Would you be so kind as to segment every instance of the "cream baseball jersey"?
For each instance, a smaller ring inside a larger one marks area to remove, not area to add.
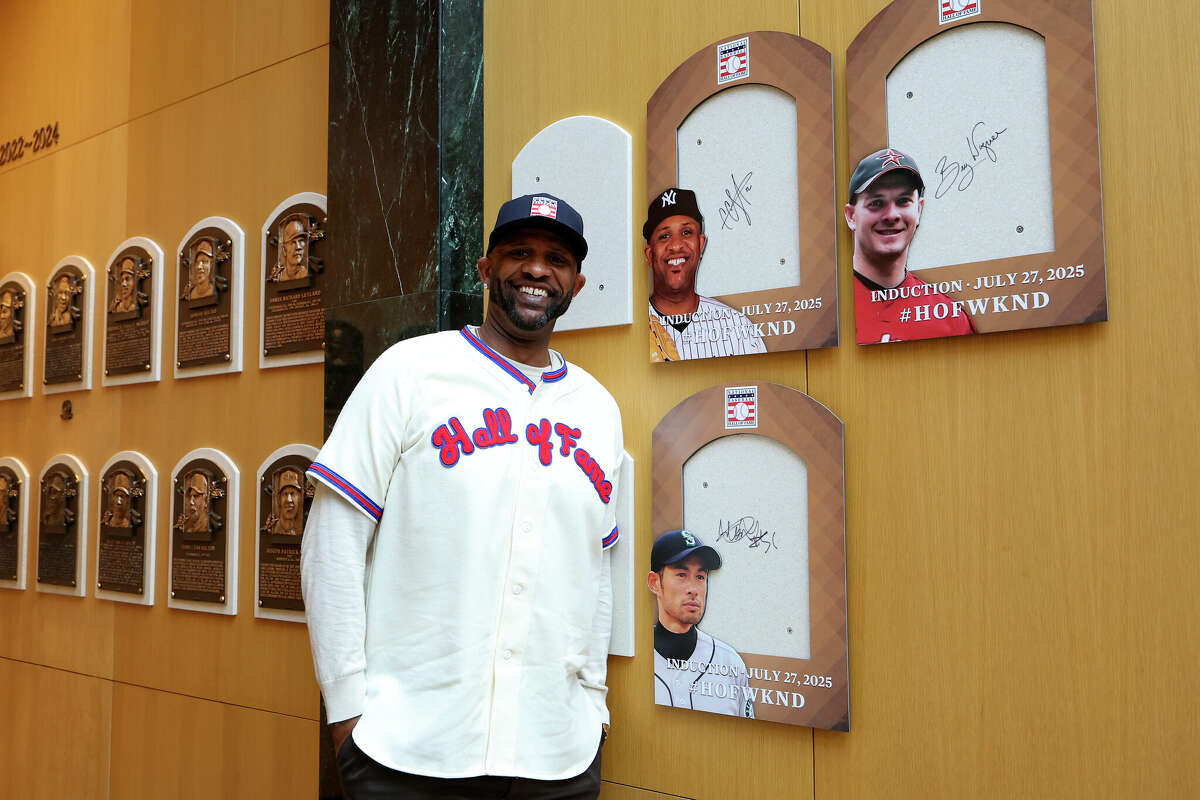
[[[654,657],[655,683],[655,700],[656,704],[749,718],[754,718],[754,691],[748,686],[748,672],[740,655],[729,645],[696,628],[697,642],[693,654],[687,659],[666,658],[655,650]]]
[[[366,647],[362,659],[348,657],[342,668],[318,665],[323,687],[361,680],[365,696],[363,716],[353,731],[357,744],[377,761],[395,769],[443,777],[489,774],[559,779],[580,773],[592,760],[606,714],[604,682],[607,648],[596,645],[597,611],[603,550],[617,541],[615,492],[623,446],[619,411],[611,395],[587,373],[551,351],[552,363],[535,382],[466,329],[405,340],[386,351],[360,381],[309,472],[379,524],[366,557]]]

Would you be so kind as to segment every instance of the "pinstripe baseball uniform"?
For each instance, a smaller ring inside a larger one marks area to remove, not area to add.
[[[674,344],[680,360],[752,354],[766,352],[765,344],[752,323],[744,314],[712,298],[697,295],[699,301],[697,310],[691,314],[663,315],[654,307],[653,302],[649,302],[649,312],[651,320],[657,320],[670,336]]]

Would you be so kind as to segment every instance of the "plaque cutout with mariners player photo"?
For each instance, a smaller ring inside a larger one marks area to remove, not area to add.
[[[13,271],[0,279],[0,400],[32,396],[33,370],[32,352],[34,325],[31,321],[38,319],[35,309],[36,303],[36,286],[27,274]]]
[[[655,609],[655,704],[839,731],[849,731],[848,654],[845,565],[843,423],[829,410],[802,392],[770,382],[710,387],[684,400],[664,417],[653,433],[653,548],[648,583]]]
[[[862,29],[846,52],[850,165],[873,153],[890,168],[918,169],[924,188],[918,209],[919,222],[905,256],[884,269],[870,257],[869,233],[857,234],[854,270],[856,341],[862,344],[1106,321],[1107,303],[1091,0],[1028,4],[1010,0],[895,0]]]
[[[259,317],[260,349],[259,366],[263,368],[322,362],[324,343],[324,311],[321,289],[324,266],[321,255],[327,227],[326,200],[324,195],[306,192],[291,196],[277,206],[264,223],[260,234],[261,250],[262,312]]]
[[[29,524],[29,472],[19,460],[9,457],[0,457],[0,588],[22,590],[26,588],[26,559]]]
[[[650,251],[651,299],[649,310],[651,361],[664,361],[837,346],[836,198],[831,55],[815,43],[783,32],[759,31],[726,37],[695,53],[664,80],[647,103],[647,204],[670,205],[681,199],[680,188],[694,192],[707,243],[698,264],[684,253]]]
[[[80,597],[85,596],[84,567],[86,562],[88,498],[88,473],[81,461],[73,455],[59,454],[50,459],[39,476],[37,583],[37,591]]]
[[[228,615],[237,614],[239,471],[234,463],[221,451],[209,448],[198,448],[185,455],[172,470],[168,607]]]
[[[43,390],[45,394],[91,389],[94,268],[85,258],[70,255],[56,265],[47,284],[47,305],[44,322]]]
[[[288,444],[271,453],[257,471],[255,591],[255,617],[297,622],[306,622],[300,579],[300,550],[304,528],[315,492],[315,486],[305,473],[319,451],[315,446],[304,444]]]
[[[105,277],[106,290],[103,309],[104,327],[102,384],[106,386],[158,381],[161,376],[161,331],[164,260],[162,249],[154,241],[144,237],[132,237],[119,244],[108,261]]]
[[[101,469],[97,514],[98,538],[96,558],[96,596],[103,599],[153,606],[157,507],[157,472],[152,463],[142,454],[134,451],[122,451],[111,457]]]
[[[242,356],[244,231],[232,220],[221,217],[210,217],[197,222],[185,235],[177,250],[177,271],[174,289],[176,306],[175,357],[175,378],[182,378],[241,371]]]

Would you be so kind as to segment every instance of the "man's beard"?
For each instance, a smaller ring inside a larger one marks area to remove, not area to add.
[[[534,331],[541,329],[568,310],[572,299],[571,293],[556,294],[549,289],[550,294],[547,308],[531,319],[517,307],[517,295],[520,291],[505,281],[497,284],[497,290],[492,295],[512,323],[521,330]]]

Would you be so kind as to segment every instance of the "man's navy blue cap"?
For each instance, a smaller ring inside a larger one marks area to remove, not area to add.
[[[507,201],[500,208],[495,225],[489,237],[487,252],[491,252],[504,235],[514,230],[529,227],[538,227],[554,232],[563,238],[579,263],[579,270],[588,251],[588,246],[583,234],[584,227],[582,216],[564,200],[548,194],[530,194]]]
[[[705,568],[711,571],[721,568],[722,561],[716,550],[704,544],[693,534],[686,530],[674,530],[663,534],[654,543],[651,556],[651,570],[657,572],[665,566],[677,563],[696,553],[704,560]]]

